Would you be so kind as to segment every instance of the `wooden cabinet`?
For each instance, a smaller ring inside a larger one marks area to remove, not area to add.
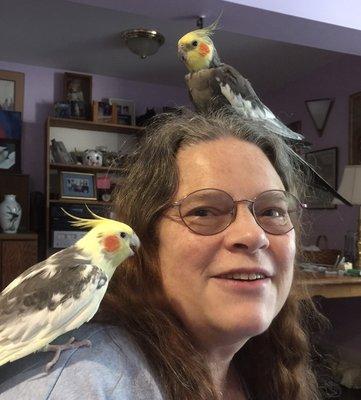
[[[136,126],[122,125],[112,124],[81,120],[54,118],[50,117],[47,122],[45,148],[45,178],[46,214],[45,218],[46,228],[45,227],[47,256],[61,249],[52,247],[52,241],[51,222],[51,212],[50,208],[54,209],[63,205],[72,205],[70,204],[105,206],[110,209],[111,203],[93,199],[90,201],[91,195],[88,199],[75,196],[64,195],[64,182],[68,183],[68,177],[73,175],[78,177],[85,176],[94,176],[94,185],[96,185],[97,179],[101,176],[119,177],[120,170],[116,165],[104,166],[87,166],[76,164],[55,162],[57,161],[51,157],[50,150],[50,146],[53,140],[63,143],[66,151],[70,152],[76,150],[81,153],[88,149],[95,149],[100,146],[105,148],[109,151],[123,155],[127,154],[136,144],[144,129]]]
[[[38,236],[34,233],[12,234],[8,234],[0,233],[0,280],[1,290],[5,288],[8,284],[24,271],[31,266],[38,262]]]

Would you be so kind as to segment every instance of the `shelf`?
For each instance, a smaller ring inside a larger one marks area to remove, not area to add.
[[[14,233],[9,234],[5,233],[0,233],[0,240],[36,240],[38,236],[38,234],[33,232],[21,232],[12,234]]]
[[[67,119],[52,117],[48,117],[48,123],[50,127],[61,127],[75,129],[87,130],[103,132],[115,132],[125,134],[133,134],[142,135],[144,128],[142,127],[126,125],[111,124],[107,123],[96,122],[85,120]]]
[[[81,172],[103,173],[107,173],[120,172],[121,170],[120,168],[100,167],[96,167],[80,165],[76,164],[67,164],[51,163],[49,166],[50,169],[54,169],[60,171],[67,171],[74,172],[72,171]]]
[[[49,202],[51,204],[67,203],[74,204],[86,204],[105,205],[111,206],[114,205],[110,202],[100,201],[96,200],[76,199],[50,199]]]

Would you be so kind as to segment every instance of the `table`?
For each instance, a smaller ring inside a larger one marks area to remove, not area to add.
[[[300,280],[300,284],[305,285],[310,295],[313,296],[319,295],[328,298],[335,298],[356,297],[361,296],[361,277],[337,276],[329,276],[319,273],[301,273]]]

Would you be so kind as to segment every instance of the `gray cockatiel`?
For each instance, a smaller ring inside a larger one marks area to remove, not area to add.
[[[288,128],[274,115],[270,109],[263,104],[253,89],[249,81],[245,78],[233,67],[221,62],[211,37],[217,27],[218,19],[208,27],[195,30],[184,35],[178,42],[178,52],[179,56],[189,71],[185,78],[191,99],[197,111],[201,113],[225,107],[230,109],[239,114],[247,126],[247,120],[252,121],[251,128],[263,132],[277,134],[290,144],[304,143],[304,137]],[[352,205],[333,188],[301,157],[291,149],[294,156],[305,169],[311,173],[315,184],[339,199],[347,205]]]
[[[71,223],[78,227],[92,229],[72,246],[58,252],[44,261],[37,264],[28,269],[7,286],[0,295],[0,366],[8,362],[13,361],[39,350],[50,351],[56,351],[54,358],[47,366],[47,371],[56,362],[61,350],[90,344],[87,340],[73,343],[73,339],[65,345],[48,345],[59,336],[82,325],[94,316],[107,289],[108,283],[116,269],[123,261],[134,254],[134,248],[138,248],[140,244],[138,237],[129,226],[120,222],[98,216],[91,212],[95,219],[83,219],[67,214],[76,220]]]

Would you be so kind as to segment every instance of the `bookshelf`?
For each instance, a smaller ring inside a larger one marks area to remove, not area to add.
[[[143,132],[144,128],[140,127],[71,119],[65,119],[49,117],[46,124],[45,157],[45,199],[46,203],[45,228],[46,258],[56,250],[52,246],[52,236],[51,227],[52,223],[51,208],[63,205],[67,206],[88,204],[90,206],[101,206],[111,210],[112,203],[100,200],[92,200],[85,198],[62,198],[62,192],[60,182],[62,173],[76,174],[94,177],[94,185],[96,185],[96,179],[100,176],[111,176],[117,178],[121,170],[118,166],[88,166],[77,164],[70,164],[55,162],[50,155],[50,146],[53,139],[63,142],[67,151],[69,152],[75,149],[80,152],[90,149],[94,149],[98,146],[102,146],[106,147],[108,151],[120,152],[123,156],[133,149]]]

